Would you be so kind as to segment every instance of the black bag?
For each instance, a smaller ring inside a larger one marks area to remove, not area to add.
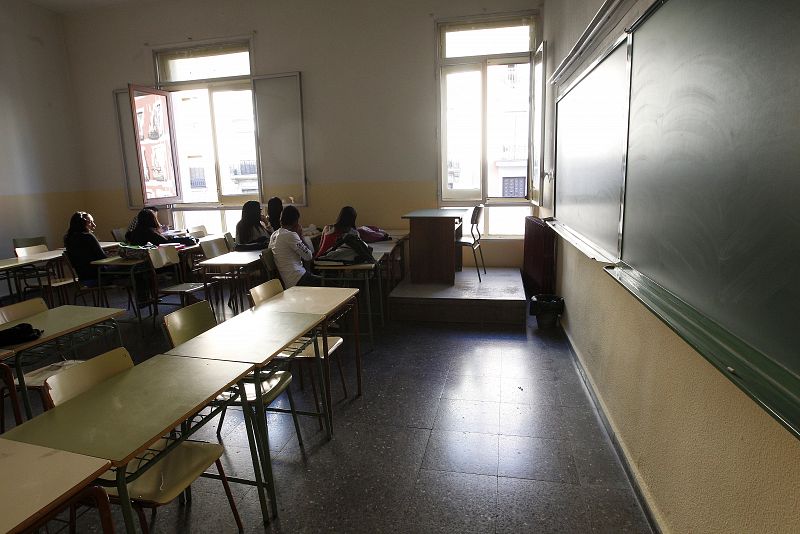
[[[321,263],[327,261],[344,264],[359,264],[376,263],[372,253],[372,248],[365,243],[359,236],[354,233],[346,233],[336,241],[332,248],[324,255],[316,259]]]
[[[0,330],[0,346],[10,346],[28,342],[38,339],[42,335],[43,331],[38,329],[34,329],[30,323],[20,323],[10,328]]]

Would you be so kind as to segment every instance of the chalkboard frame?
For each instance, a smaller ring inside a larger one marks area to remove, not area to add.
[[[630,90],[632,51],[632,36],[626,32],[621,35],[600,53],[557,97],[554,115],[556,130],[554,137],[555,180],[553,189],[554,209],[554,219],[547,223],[562,237],[584,252],[588,257],[607,263],[613,263],[619,261],[622,253],[625,198],[625,189],[627,170],[628,125],[630,113]],[[610,250],[558,218],[558,207],[557,203],[559,183],[558,169],[558,126],[559,104],[566,97],[604,61],[623,45],[626,47],[626,64],[625,81],[626,89],[625,134],[620,153],[620,164],[621,178],[617,227],[617,237],[615,250]]]

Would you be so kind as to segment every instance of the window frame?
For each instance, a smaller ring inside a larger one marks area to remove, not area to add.
[[[541,200],[541,177],[539,177],[538,199],[533,199],[533,163],[534,149],[533,145],[534,87],[534,58],[542,42],[537,37],[539,23],[537,10],[510,14],[479,17],[462,17],[451,19],[440,19],[435,22],[436,40],[436,102],[438,110],[436,125],[437,169],[437,198],[439,207],[453,207],[474,206],[482,203],[488,208],[495,208],[503,206],[526,206],[532,209]],[[528,160],[526,182],[528,191],[525,198],[488,197],[488,186],[487,130],[486,126],[487,110],[487,70],[489,65],[518,63],[526,62],[530,65],[529,102]],[[477,197],[459,198],[455,194],[446,199],[447,175],[447,160],[444,150],[446,146],[446,98],[445,73],[472,70],[476,68],[480,69],[482,86],[481,133],[481,188]],[[454,28],[477,29],[509,26],[526,20],[530,25],[530,51],[445,58],[445,34]],[[485,209],[483,225],[487,229],[486,237],[490,239],[519,239],[519,235],[489,234],[491,210]],[[545,112],[541,107],[542,117]]]

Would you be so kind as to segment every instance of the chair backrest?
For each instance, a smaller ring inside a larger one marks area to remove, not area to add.
[[[47,244],[45,236],[36,236],[38,237],[20,238],[13,238],[12,240],[14,248],[20,248],[33,246],[40,245],[46,245]]]
[[[15,252],[16,256],[21,258],[48,251],[48,247],[42,243],[38,245],[29,246],[21,247],[16,247]]]
[[[206,228],[203,224],[198,226],[190,227],[187,230],[188,234],[192,236],[197,238],[204,237],[208,235]]]
[[[98,384],[134,366],[133,362],[127,350],[122,346],[95,357],[80,364],[66,368],[46,379],[44,386],[44,390],[49,398],[49,406],[57,406],[83,393]]]
[[[181,344],[191,339],[216,326],[216,322],[210,302],[204,300],[190,305],[164,316],[163,321],[170,341],[173,347]]]
[[[231,233],[229,232],[228,232],[224,234],[224,238],[229,252],[235,250],[236,245],[235,240]]]
[[[155,269],[159,269],[166,266],[178,265],[180,261],[178,253],[175,247],[171,246],[163,246],[153,249],[148,249],[148,253],[152,264]]]
[[[471,225],[470,232],[474,240],[479,242],[481,238],[480,230],[478,225],[484,208],[484,204],[478,204],[473,210],[471,218]]]
[[[124,242],[125,240],[125,235],[127,231],[127,228],[115,228],[111,229],[112,236],[114,241],[120,242]]]
[[[217,238],[199,242],[205,258],[210,259],[229,252],[225,238]]]
[[[476,226],[479,222],[485,205],[481,204],[477,206],[476,205],[474,209],[473,210],[471,218],[471,224]]]
[[[256,306],[274,296],[284,291],[284,289],[279,279],[273,279],[254,287],[249,290],[250,295],[253,305]]]
[[[0,308],[0,324],[2,324],[23,319],[47,310],[48,308],[45,302],[42,298],[39,297],[27,300]]]
[[[276,279],[280,280],[280,276],[275,262],[274,255],[273,251],[268,248],[262,251],[261,256],[262,263],[264,264],[267,274],[268,279]]]

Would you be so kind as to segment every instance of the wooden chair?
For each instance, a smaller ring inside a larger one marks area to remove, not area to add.
[[[122,227],[120,228],[111,228],[111,232],[113,240],[119,242],[125,242],[125,235],[127,231],[127,228]]]
[[[235,250],[236,246],[235,240],[231,233],[227,231],[224,235],[224,238],[229,252]]]
[[[473,209],[471,219],[470,236],[463,236],[455,241],[461,247],[471,247],[475,264],[480,283],[481,279],[480,269],[477,261],[476,250],[480,252],[481,262],[483,266],[484,274],[486,274],[485,264],[482,249],[480,249],[481,235],[478,226],[484,207],[482,203]]]
[[[13,247],[16,248],[30,247],[39,245],[43,245],[47,246],[47,242],[45,236],[35,236],[37,237],[19,238],[12,238]]]
[[[53,306],[53,289],[48,283],[60,278],[49,261],[44,267],[38,267],[31,265],[26,266],[18,270],[14,273],[15,281],[21,300],[24,300],[26,293],[30,291],[41,291],[43,296],[47,298],[49,304]],[[45,252],[49,250],[43,238],[16,238],[13,240],[15,245],[15,254],[18,258],[22,258]],[[32,245],[16,246],[19,243],[37,243]]]
[[[158,282],[158,276],[156,271],[160,269],[172,268],[173,275],[177,281],[179,278],[180,260],[179,255],[175,247],[170,246],[166,246],[148,250],[151,267],[151,273],[153,281],[151,297],[154,308],[153,317],[157,314],[158,310],[159,298],[163,296],[178,295],[180,300],[180,306],[185,306],[187,302],[187,297],[192,296],[197,292],[204,289],[204,283],[194,282],[181,283],[165,286],[160,286]]]
[[[272,279],[268,281],[250,289],[249,293],[250,303],[254,307],[284,291],[284,289],[279,279]],[[313,346],[307,346],[296,358],[299,363],[307,363],[311,376],[312,389],[316,403],[318,400],[314,378],[313,359],[316,357]],[[343,340],[341,337],[327,336],[328,351],[328,355],[333,358],[334,353],[342,346]],[[341,381],[345,397],[348,397],[345,379],[340,357],[337,353],[335,358]],[[290,356],[283,354],[276,357],[279,359],[286,359]],[[303,382],[303,374],[301,366],[301,389]]]
[[[157,508],[170,502],[188,490],[194,481],[214,463],[216,466],[237,525],[240,533],[244,530],[220,460],[225,448],[218,444],[191,441],[184,441],[142,475],[127,485],[128,492],[138,516],[142,531],[146,533],[153,528]],[[127,350],[120,347],[91,359],[80,366],[68,369],[47,379],[45,386],[48,406],[55,407],[77,396],[100,383],[133,367],[133,362]],[[108,488],[108,495],[118,502],[117,488]],[[163,440],[149,447],[155,450],[167,446],[167,441]],[[144,517],[143,508],[151,508],[151,518],[149,524]],[[137,462],[131,462],[128,467],[134,470],[138,467]],[[103,475],[104,479],[111,480],[115,473]]]
[[[190,236],[198,238],[205,237],[208,235],[205,225],[198,225],[200,226],[188,227],[187,232]]]
[[[61,371],[83,363],[83,360],[63,360],[35,369],[24,374],[26,389],[36,391],[41,397],[43,406],[47,406],[44,390],[44,382],[51,376]],[[48,308],[43,298],[35,298],[0,308],[0,329],[4,324],[24,319],[47,310]],[[9,394],[12,388],[3,386],[0,390],[0,396],[4,397]],[[14,387],[17,388],[18,380],[14,379]]]
[[[8,395],[11,403],[13,416],[15,421],[15,425],[19,425],[23,423],[22,415],[16,390],[16,384],[11,367],[3,363],[0,363],[0,379],[2,382],[2,387],[4,391],[8,391]],[[5,432],[5,394],[0,399],[0,433]]]
[[[273,251],[268,248],[262,251],[261,258],[265,271],[266,269],[267,279],[270,280],[275,279],[279,280],[283,288],[283,283],[276,265]]]
[[[219,303],[222,295],[222,289],[226,283],[229,287],[230,297],[228,303],[231,307],[233,298],[236,293],[233,283],[236,278],[233,272],[220,270],[211,274],[210,279],[213,283],[218,283],[215,292],[215,303]],[[205,259],[211,259],[229,252],[227,243],[225,238],[216,238],[199,242]]]
[[[210,303],[202,301],[176,311],[164,317],[164,326],[173,348],[207,331],[217,325]],[[277,370],[268,373],[266,380],[261,383],[260,394],[265,407],[270,405],[281,393],[286,392],[289,402],[292,416],[300,446],[302,447],[302,438],[297,417],[293,398],[289,386],[292,379],[291,372]],[[245,397],[249,403],[254,402],[256,397],[256,385],[252,382],[246,382],[245,387]],[[224,409],[221,414],[217,429],[217,435],[220,436],[225,414]],[[227,402],[230,394],[225,393],[216,400]]]

